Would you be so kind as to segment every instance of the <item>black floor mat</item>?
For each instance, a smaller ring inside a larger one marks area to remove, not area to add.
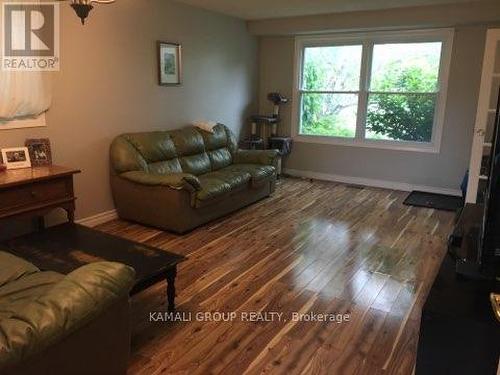
[[[430,193],[423,192],[417,191],[412,191],[405,200],[403,204],[407,205],[437,209],[438,210],[455,211],[463,207],[463,199],[460,197],[449,195]]]

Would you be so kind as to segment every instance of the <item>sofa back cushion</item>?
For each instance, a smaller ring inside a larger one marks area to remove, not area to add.
[[[148,164],[148,168],[147,169],[149,173],[158,174],[179,173],[183,172],[180,162],[178,158],[173,158],[173,159],[162,161],[157,162]]]
[[[196,175],[200,175],[211,171],[210,161],[205,149],[203,138],[198,130],[194,127],[184,128],[185,129],[174,130],[169,132],[178,154],[181,167],[184,173],[190,173]]]
[[[214,129],[214,134],[192,127],[169,131],[159,131],[123,134],[114,140],[111,147],[111,160],[114,171],[120,173],[137,170],[142,170],[156,174],[161,174],[181,172],[200,175],[226,167],[232,163],[232,155],[237,149],[235,137],[226,126],[219,124]]]
[[[177,157],[176,149],[168,131],[155,131],[153,132],[127,134],[124,136],[144,158],[148,164],[172,159]]]
[[[110,156],[111,166],[114,172],[118,173],[118,174],[130,171],[134,171],[147,170],[148,165],[144,158],[127,139],[127,135],[121,135],[114,139],[110,148]]]
[[[213,133],[202,130],[199,131],[203,138],[206,150],[210,160],[212,172],[213,171],[219,170],[232,164],[232,153],[231,146],[230,131],[223,124],[219,124],[213,128]]]
[[[156,131],[154,132],[132,133],[122,135],[116,138],[111,146],[111,159],[114,170],[119,173],[137,170],[142,170],[154,173],[182,172],[178,161],[175,147],[167,131]]]

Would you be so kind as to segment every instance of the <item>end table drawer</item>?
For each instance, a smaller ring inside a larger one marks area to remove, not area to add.
[[[56,179],[58,180],[46,181],[9,189],[0,190],[0,211],[4,211],[13,208],[25,206],[67,198],[72,196],[71,185],[71,181],[67,179]]]
[[[36,219],[35,223],[39,229],[43,229],[43,217],[54,209],[63,209],[67,215],[68,221],[74,222],[75,200],[73,185],[73,176],[81,171],[56,165],[48,165],[29,168],[10,170],[4,171],[0,173],[0,232],[2,232],[2,224],[4,220],[19,220]],[[12,234],[6,233],[8,238]]]

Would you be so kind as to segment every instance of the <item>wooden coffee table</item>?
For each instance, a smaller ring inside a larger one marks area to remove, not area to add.
[[[132,296],[163,280],[167,280],[167,298],[169,311],[175,311],[175,280],[177,272],[177,264],[187,259],[186,257],[156,248],[97,231],[87,227],[72,223],[66,223],[10,240],[3,243],[8,251],[32,263],[41,269],[67,274],[86,264],[99,261],[110,261],[122,263],[133,267],[136,272],[136,282],[131,291]]]

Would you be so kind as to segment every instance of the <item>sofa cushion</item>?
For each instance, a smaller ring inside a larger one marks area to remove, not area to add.
[[[183,172],[198,175],[210,172],[211,168],[209,157],[205,151],[204,141],[202,135],[193,127],[181,129],[168,132],[175,146],[181,167]]]
[[[177,151],[177,154],[179,157],[200,154],[205,152],[205,147],[203,137],[194,127],[190,127],[171,131],[169,131],[170,136],[174,144]]]
[[[197,176],[203,174],[210,172],[211,170],[210,160],[207,153],[202,153],[189,156],[184,156],[179,159],[182,168],[182,172],[192,174]]]
[[[173,142],[170,137],[169,132],[163,131],[156,131],[152,132],[148,132],[123,135],[127,139],[145,160],[148,164],[171,159],[176,157],[176,150]]]
[[[202,177],[210,178],[214,178],[223,181],[229,185],[231,189],[234,189],[246,185],[250,181],[251,175],[244,171],[236,171],[226,170],[222,169],[222,170],[217,171],[206,174]]]
[[[201,188],[196,194],[197,200],[203,201],[207,201],[224,197],[227,194],[234,190],[247,185],[251,177],[249,173],[242,171],[225,171],[222,170],[205,174],[199,177]],[[199,207],[199,204],[195,205]]]
[[[231,154],[228,149],[224,147],[224,148],[217,149],[212,151],[208,151],[208,153],[210,160],[212,170],[215,171],[219,170],[232,164],[232,158]]]
[[[206,177],[206,175],[199,176],[201,185],[201,189],[196,193],[196,199],[204,201],[219,198],[225,195],[230,192],[231,188],[229,184],[219,179],[215,178]]]
[[[237,147],[236,142],[232,133],[227,127],[221,124],[217,124],[213,129],[213,133],[198,129],[203,138],[206,151],[209,156],[212,170],[215,171],[232,164],[233,160],[232,155],[235,151]]]
[[[178,158],[174,158],[169,160],[156,162],[154,163],[148,164],[147,171],[153,174],[163,174],[176,173],[180,173],[182,172],[182,168]]]
[[[39,270],[37,267],[23,259],[13,255],[9,253],[0,251],[0,288],[7,284],[26,276],[32,274],[39,272]]]
[[[274,176],[276,169],[272,166],[268,165],[246,164],[234,164],[220,170],[223,171],[235,172],[244,173],[248,173],[251,177],[253,183],[257,183],[262,182]]]
[[[116,137],[113,141],[110,148],[110,158],[112,166],[112,170],[117,173],[122,173],[124,172],[141,170],[146,171],[148,165],[146,161],[133,145],[126,139],[126,135]]]
[[[131,182],[145,186],[166,186],[175,190],[180,190],[184,189],[191,192],[198,190],[201,188],[199,179],[195,176],[191,174],[181,173],[160,174],[156,174],[139,171],[130,171],[120,175],[120,177]]]
[[[209,151],[215,150],[221,148],[227,147],[228,143],[228,137],[225,126],[218,124],[213,129],[213,133],[198,129],[197,130],[203,138],[206,150]]]
[[[279,154],[278,150],[239,150],[234,154],[233,161],[234,164],[247,164],[268,165],[272,166],[277,167],[278,162]]]

